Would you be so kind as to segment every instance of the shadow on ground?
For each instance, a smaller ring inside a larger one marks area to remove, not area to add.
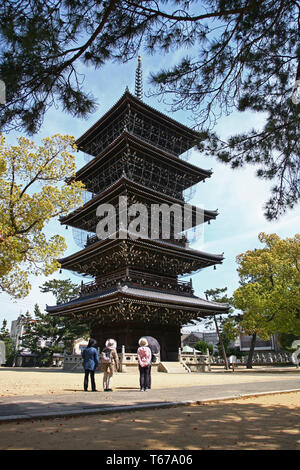
[[[106,414],[94,414],[89,416],[6,423],[0,425],[2,434],[0,449],[62,449],[151,450],[155,449],[202,450],[300,450],[299,420],[300,416],[299,409],[280,405],[262,405],[245,403],[217,402],[204,404],[176,407],[165,409],[140,410],[129,412]],[[86,407],[85,403],[77,403],[76,407]],[[28,410],[33,405],[27,402]]]

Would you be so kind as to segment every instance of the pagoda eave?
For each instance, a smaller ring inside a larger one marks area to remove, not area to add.
[[[125,130],[118,136],[118,137],[105,148],[102,152],[76,172],[75,180],[83,180],[86,174],[88,174],[109,159],[119,150],[123,147],[131,144],[133,148],[140,148],[143,152],[147,152],[155,158],[157,159],[157,148],[150,143],[136,136]],[[177,157],[172,154],[162,150],[160,150],[161,156],[160,160],[168,162],[175,166],[192,174],[198,177],[200,181],[211,176],[213,171],[202,169]]]
[[[62,268],[81,273],[85,273],[95,276],[101,271],[116,269],[127,266],[134,266],[138,259],[142,260],[146,266],[152,265],[152,260],[156,259],[159,267],[162,262],[168,272],[174,271],[178,274],[184,274],[198,271],[204,267],[221,264],[224,258],[223,254],[219,255],[215,255],[180,246],[163,240],[139,239],[132,240],[130,239],[107,239],[95,243],[72,255],[58,260]]]
[[[122,176],[121,178],[104,191],[96,196],[79,208],[65,216],[60,217],[60,223],[63,225],[68,225],[85,230],[90,231],[88,227],[82,226],[82,219],[85,217],[96,217],[96,212],[97,208],[100,204],[109,203],[119,196],[123,196],[129,192],[143,199],[147,199],[147,201],[153,204],[170,204],[168,205],[178,204],[182,206],[186,204],[183,200],[177,199],[166,194],[159,193],[131,180],[125,176]],[[216,219],[218,212],[217,210],[209,210],[203,209],[203,221],[206,222]],[[191,208],[194,214],[199,208],[191,205]]]
[[[87,320],[97,319],[103,323],[107,323],[115,321],[130,321],[134,320],[147,322],[156,317],[164,317],[166,323],[183,323],[210,315],[221,313],[228,313],[229,305],[209,301],[193,296],[187,297],[170,293],[165,293],[129,287],[125,285],[117,288],[111,291],[105,292],[88,297],[75,299],[69,303],[56,306],[47,306],[46,310],[51,315],[57,315],[70,316],[73,318],[79,317],[81,321],[83,316]]]

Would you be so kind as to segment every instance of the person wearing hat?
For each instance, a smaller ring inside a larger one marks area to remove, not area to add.
[[[84,372],[85,370],[84,381],[84,391],[88,391],[88,380],[90,375],[92,391],[94,392],[97,391],[96,388],[94,374],[99,362],[98,357],[98,352],[96,348],[97,343],[95,339],[90,338],[87,347],[83,349],[82,353]]]
[[[139,341],[139,347],[137,351],[138,360],[140,377],[140,391],[146,391],[150,389],[151,383],[151,358],[152,354],[150,348],[148,347],[148,343],[147,339],[142,337]]]
[[[105,392],[112,392],[112,379],[114,371],[114,364],[118,372],[120,370],[119,361],[116,349],[118,345],[114,339],[108,339],[105,344],[105,348],[102,350],[100,360],[101,358],[101,365],[103,373],[103,388]]]

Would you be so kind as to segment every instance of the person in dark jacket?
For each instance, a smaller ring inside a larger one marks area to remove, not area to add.
[[[96,391],[95,378],[94,376],[96,368],[98,367],[99,362],[97,349],[95,347],[97,343],[94,339],[90,338],[88,345],[82,352],[83,362],[83,366],[85,371],[84,380],[84,391],[88,391],[88,380],[90,375],[92,391]]]

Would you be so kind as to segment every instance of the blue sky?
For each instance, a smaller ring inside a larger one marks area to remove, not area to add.
[[[190,162],[200,167],[213,170],[213,176],[197,186],[192,202],[211,210],[219,209],[219,217],[209,225],[205,224],[203,243],[195,242],[191,247],[212,253],[224,253],[225,261],[215,270],[211,267],[201,271],[193,276],[194,293],[202,298],[205,289],[227,287],[230,295],[238,286],[235,258],[238,254],[260,246],[257,236],[259,232],[276,233],[283,238],[290,237],[299,232],[300,222],[299,205],[276,222],[268,222],[263,215],[263,204],[267,201],[271,183],[255,178],[255,167],[250,167],[234,171],[224,165],[193,150],[190,156]],[[136,62],[132,61],[127,64],[110,63],[98,71],[82,69],[85,76],[84,88],[97,97],[99,105],[96,111],[85,120],[81,120],[68,115],[58,108],[51,108],[47,114],[42,128],[38,135],[33,138],[37,142],[43,137],[57,133],[73,135],[77,138],[84,132],[119,99],[127,85],[133,94]],[[0,294],[0,326],[5,318],[9,323],[28,310],[32,313],[35,302],[43,310],[46,305],[55,305],[55,298],[50,294],[40,294],[39,287],[47,279],[43,277],[32,278],[32,291],[25,299],[14,301],[6,294]],[[256,114],[236,113],[221,118],[216,129],[220,136],[225,138],[233,133],[260,126],[263,122],[263,117]],[[177,53],[166,58],[142,56],[144,92],[146,95],[149,88],[147,81],[149,73],[177,61]],[[65,236],[68,246],[65,256],[80,249],[75,245],[71,229],[67,230],[56,221],[51,221],[46,230],[49,235],[57,233]],[[187,113],[182,111],[171,114],[161,100],[144,96],[144,101],[160,111],[189,126],[193,125]],[[48,278],[71,279],[75,282],[80,282],[82,278],[63,270]],[[7,143],[14,143],[18,134],[13,133],[7,136]],[[78,152],[78,169],[85,163]]]

